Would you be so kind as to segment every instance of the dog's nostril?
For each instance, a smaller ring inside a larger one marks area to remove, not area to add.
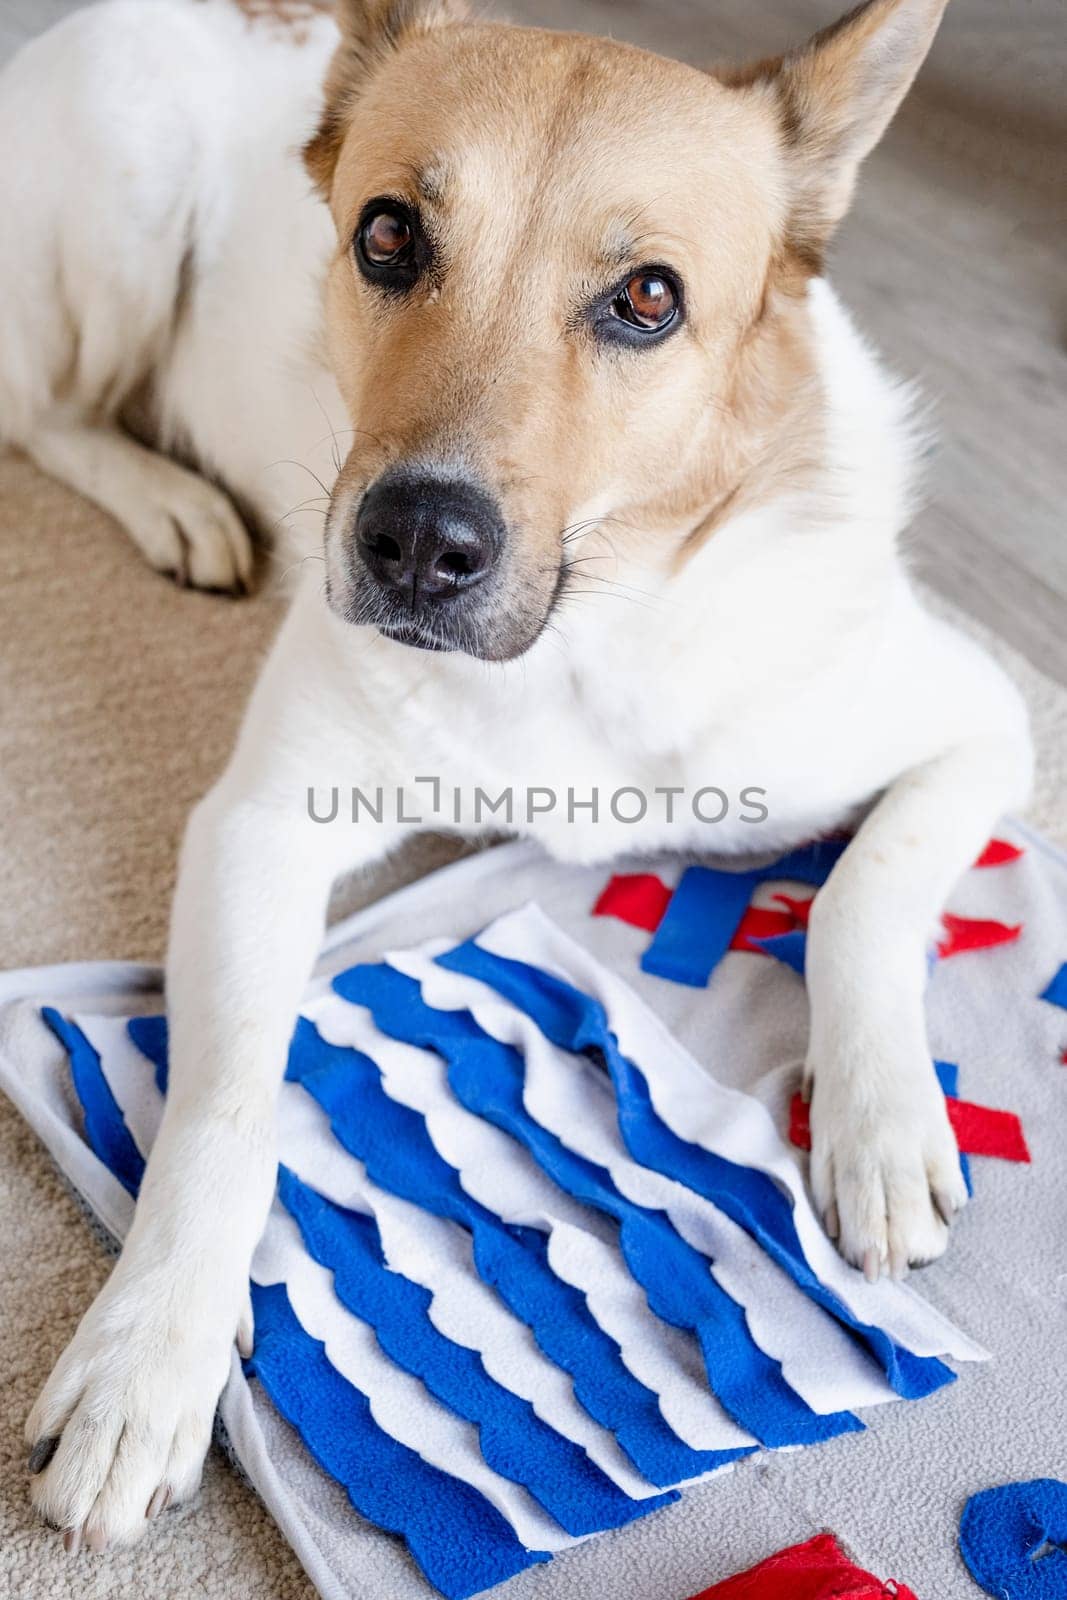
[[[365,548],[372,554],[387,563],[398,564],[403,560],[403,553],[397,540],[389,535],[382,533],[376,533],[365,541]]]
[[[441,555],[435,563],[437,570],[444,574],[457,579],[469,576],[474,572],[480,563],[475,563],[470,555],[461,551],[448,551]]]

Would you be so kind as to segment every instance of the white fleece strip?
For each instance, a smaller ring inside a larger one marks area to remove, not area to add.
[[[484,983],[444,969],[415,951],[388,957],[389,962],[418,981],[427,1004],[443,1010],[468,1009],[485,1032],[518,1050],[525,1060],[524,1104],[529,1114],[573,1151],[607,1170],[620,1194],[649,1210],[663,1210],[683,1239],[710,1258],[713,1278],[745,1311],[749,1330],[758,1347],[781,1364],[785,1381],[820,1415],[899,1400],[878,1365],[829,1314],[810,1299],[743,1228],[710,1202],[675,1181],[632,1160],[618,1132],[615,1097],[609,1076],[591,1062],[553,1046],[533,1021]],[[674,1393],[666,1371],[654,1386],[670,1423],[679,1433],[691,1398]],[[704,1392],[708,1382],[699,1363]],[[672,1371],[678,1372],[676,1351]]]
[[[448,1163],[460,1171],[462,1186],[474,1198],[483,1200],[478,1186],[482,1171],[507,1171],[508,1222],[544,1229],[553,1221],[563,1219],[594,1230],[607,1241],[617,1232],[610,1221],[580,1205],[548,1179],[532,1156],[504,1132],[461,1107],[448,1085],[445,1064],[440,1056],[389,1038],[378,1030],[368,1009],[352,1004],[332,992],[312,1002],[304,1012],[329,1044],[361,1050],[375,1062],[389,1097],[422,1115],[435,1148]],[[503,1216],[495,1204],[489,1208]]]
[[[375,1186],[367,1177],[365,1167],[339,1144],[320,1105],[297,1084],[283,1083],[279,1105],[280,1161],[305,1183],[342,1208],[374,1216],[389,1268],[430,1291],[429,1321],[443,1336],[478,1354],[489,1376],[531,1405],[540,1420],[579,1447],[630,1499],[644,1499],[662,1492],[637,1472],[610,1432],[595,1422],[575,1397],[571,1377],[542,1353],[531,1332],[478,1276],[467,1231]],[[73,1018],[101,1057],[102,1069],[141,1154],[147,1158],[162,1116],[163,1101],[156,1088],[152,1065],[131,1042],[123,1020],[94,1016]]]
[[[511,1313],[492,1289],[482,1282],[473,1263],[470,1235],[463,1229],[369,1185],[368,1190],[389,1268],[426,1288],[434,1296],[429,1316],[436,1329],[454,1342],[478,1353],[489,1376],[531,1405],[536,1415],[557,1433],[584,1449],[592,1461],[631,1499],[643,1499],[662,1492],[636,1471],[609,1431],[594,1421],[575,1398],[570,1376],[543,1354],[529,1328]]]
[[[427,1315],[439,1333],[478,1354],[489,1376],[531,1405],[541,1420],[580,1447],[630,1498],[641,1499],[660,1492],[633,1468],[610,1432],[593,1421],[574,1396],[571,1378],[541,1352],[531,1332],[480,1278],[474,1264],[468,1231],[378,1187],[367,1177],[364,1165],[344,1151],[332,1135],[327,1116],[308,1093],[288,1083],[282,1090],[280,1159],[308,1185],[340,1206],[374,1216],[389,1269],[427,1289],[433,1298]]]
[[[825,1286],[833,1290],[858,1319],[884,1330],[896,1343],[920,1356],[950,1356],[958,1360],[988,1360],[988,1353],[906,1285],[884,1278],[873,1285],[843,1260],[827,1238],[811,1207],[798,1166],[780,1137],[766,1108],[756,1098],[721,1085],[695,1060],[627,984],[606,969],[531,904],[501,918],[479,935],[478,942],[494,953],[540,967],[601,1001],[622,1052],[642,1069],[656,1113],[676,1135],[736,1163],[748,1165],[771,1176],[792,1202],[795,1226],[808,1264]]]
[[[617,1345],[628,1371],[657,1395],[666,1423],[687,1443],[701,1450],[725,1450],[754,1445],[753,1436],[736,1425],[704,1381],[695,1381],[703,1366],[693,1337],[661,1320],[651,1311],[639,1286],[633,1285],[617,1245],[618,1229],[612,1220],[566,1196],[514,1139],[459,1106],[448,1086],[444,1063],[436,1054],[396,1042],[380,1034],[368,1010],[335,996],[325,996],[310,1008],[319,1031],[330,1043],[357,1048],[374,1060],[382,1074],[383,1086],[392,1098],[423,1114],[435,1149],[458,1172],[463,1189],[504,1221],[539,1227],[549,1234],[549,1265],[585,1296],[591,1314]],[[555,1235],[561,1227],[588,1240],[579,1252],[570,1241],[556,1246]]]
[[[636,1377],[657,1395],[661,1413],[671,1429],[695,1451],[755,1447],[759,1442],[725,1413],[710,1389],[700,1349],[694,1336],[652,1317],[642,1288],[616,1257],[611,1257],[594,1237],[563,1223],[554,1229],[549,1242],[548,1258],[555,1274],[585,1294],[589,1310],[602,1329],[628,1351],[627,1364]],[[651,1321],[655,1322],[644,1342],[638,1332]]]
[[[351,1314],[335,1296],[333,1274],[308,1255],[299,1227],[277,1199],[253,1260],[251,1276],[260,1286],[283,1284],[295,1314],[308,1336],[324,1344],[331,1366],[366,1397],[375,1421],[387,1434],[419,1455],[425,1462],[477,1489],[498,1509],[525,1548],[558,1551],[575,1543],[523,1488],[491,1470],[482,1458],[478,1429],[435,1399],[418,1379],[394,1364],[379,1346],[373,1327]]]

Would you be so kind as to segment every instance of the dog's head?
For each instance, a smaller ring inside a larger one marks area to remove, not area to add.
[[[329,76],[324,120],[305,157],[332,209],[340,242],[327,283],[329,354],[353,423],[353,444],[334,491],[327,536],[330,601],[337,613],[407,643],[504,660],[523,653],[539,635],[565,587],[575,540],[589,527],[641,542],[643,560],[677,565],[756,484],[771,485],[797,458],[798,407],[814,381],[804,290],[850,200],[857,169],[890,120],[927,50],[946,0],[873,0],[797,52],[744,69],[703,72],[614,42],[466,21],[463,0],[340,0],[341,43]]]

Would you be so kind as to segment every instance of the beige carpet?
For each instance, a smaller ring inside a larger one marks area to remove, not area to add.
[[[224,760],[243,700],[281,611],[276,583],[245,604],[178,592],[144,568],[120,532],[99,514],[16,458],[0,459],[0,801],[4,823],[0,863],[0,967],[84,958],[160,957],[175,854],[184,815]],[[37,1391],[107,1270],[107,1261],[42,1151],[5,1102],[0,1107],[0,1347],[4,1380],[0,1402],[0,1594],[16,1600],[124,1600],[135,1595],[157,1600],[276,1600],[310,1596],[307,1581],[258,1503],[218,1454],[210,1459],[199,1504],[170,1516],[136,1552],[70,1561],[57,1538],[34,1524],[27,1507],[21,1424]],[[1029,698],[1041,751],[1041,774],[1031,820],[1067,844],[1067,692],[1000,648]],[[382,877],[346,888],[344,909],[433,863],[442,847],[428,841]]]

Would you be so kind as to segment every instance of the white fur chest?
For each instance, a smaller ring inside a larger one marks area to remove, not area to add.
[[[310,580],[290,623],[300,639],[282,653],[316,699],[314,720],[304,720],[295,738],[315,744],[313,782],[323,790],[339,789],[343,811],[354,787],[384,796],[388,811],[401,789],[406,819],[467,832],[502,826],[538,837],[559,858],[588,862],[626,851],[676,850],[731,854],[779,850],[845,820],[884,780],[889,741],[864,739],[862,726],[850,726],[866,671],[873,702],[886,696],[868,628],[847,641],[838,636],[828,657],[814,650],[799,660],[793,635],[773,622],[773,594],[767,596],[768,639],[753,648],[740,625],[726,626],[730,605],[678,615],[672,630],[655,629],[643,613],[627,623],[605,602],[596,626],[587,613],[573,638],[548,635],[522,660],[503,666],[413,652],[365,630],[349,630],[326,614],[316,587]],[[708,634],[706,618],[717,613],[722,626]]]

